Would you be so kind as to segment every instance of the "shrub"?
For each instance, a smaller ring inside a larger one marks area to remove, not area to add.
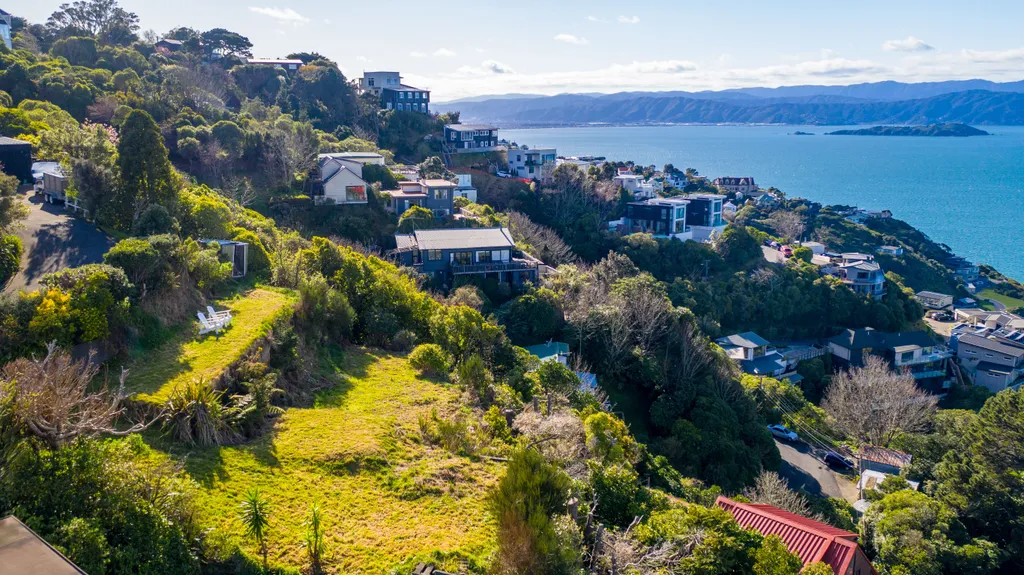
[[[393,351],[402,352],[406,352],[412,349],[415,345],[417,340],[416,335],[412,330],[404,329],[397,332],[391,340],[389,348]]]
[[[619,419],[607,413],[601,412],[588,416],[584,423],[588,447],[592,454],[607,463],[622,463],[635,464],[639,461],[641,453],[639,445],[632,436],[624,423]]]
[[[493,378],[489,371],[487,370],[483,360],[478,354],[474,354],[458,365],[458,378],[459,384],[474,391],[477,395],[482,397],[491,395],[490,388]]]
[[[244,229],[239,229],[231,240],[248,243],[248,253],[247,251],[248,263],[247,270],[249,274],[261,277],[265,276],[270,269],[270,257],[261,239],[254,232]]]
[[[109,559],[110,551],[109,545],[104,534],[97,521],[76,517],[58,528],[53,542],[58,549],[83,570],[93,575],[103,575],[106,571],[106,566]]]
[[[150,204],[140,215],[133,225],[133,234],[137,236],[146,236],[171,233],[174,229],[175,221],[167,209],[163,206],[159,204]]]
[[[188,239],[183,244],[183,250],[189,271],[197,286],[201,289],[208,291],[230,278],[232,269],[232,263],[220,261],[220,248],[215,245],[205,249],[192,239]]]
[[[5,285],[9,279],[15,275],[20,267],[21,258],[23,251],[23,247],[19,237],[12,235],[5,235],[0,238],[0,286]]]
[[[484,421],[486,422],[492,437],[501,441],[507,442],[511,441],[511,430],[506,419],[501,410],[497,405],[492,405],[484,415]]]
[[[132,238],[120,241],[104,255],[104,262],[108,264],[122,269],[134,286],[137,294],[144,294],[148,288],[154,288],[165,279],[168,263],[150,242],[145,239]]]
[[[416,369],[422,372],[439,376],[448,374],[451,366],[451,359],[437,344],[422,344],[417,346],[409,355],[410,364]]]
[[[612,464],[612,465],[592,465],[591,481],[598,504],[597,509],[597,515],[602,521],[615,526],[624,526],[629,524],[636,516],[644,514],[644,494],[639,484],[638,474],[630,467],[625,465]]]
[[[165,429],[177,439],[185,443],[203,446],[218,445],[234,438],[236,434],[229,425],[230,411],[221,404],[222,392],[215,391],[210,383],[203,379],[194,379],[175,388],[166,402],[165,407],[167,414],[164,424]]]
[[[319,334],[338,344],[344,343],[351,336],[356,314],[343,293],[330,287],[321,274],[315,272],[311,277],[303,279],[299,287],[300,303],[297,312],[297,318],[301,326],[309,334]]]

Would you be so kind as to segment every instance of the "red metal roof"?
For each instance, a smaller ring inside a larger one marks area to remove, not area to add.
[[[716,505],[730,512],[742,527],[759,532],[762,536],[775,535],[781,538],[789,550],[800,558],[804,565],[820,561],[829,565],[837,575],[846,575],[858,555],[864,556],[858,547],[856,534],[768,505],[740,503],[721,496],[716,501]],[[875,573],[865,555],[856,572],[861,572],[861,567],[866,565],[868,573]]]

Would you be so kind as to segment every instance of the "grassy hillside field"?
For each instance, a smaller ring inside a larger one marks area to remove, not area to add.
[[[328,573],[379,574],[410,557],[435,551],[459,551],[482,559],[492,551],[495,529],[485,510],[484,494],[500,475],[502,464],[456,456],[440,448],[421,444],[417,420],[435,410],[443,416],[460,410],[459,394],[454,388],[419,377],[404,357],[377,350],[351,348],[336,373],[337,385],[319,394],[312,408],[290,408],[275,421],[272,431],[246,445],[193,449],[187,453],[174,443],[172,457],[184,460],[186,470],[204,489],[200,506],[209,516],[208,523],[241,542],[245,551],[256,557],[257,546],[241,538],[242,528],[237,518],[243,494],[256,486],[271,500],[270,563],[299,569],[306,565],[303,523],[313,501],[319,501],[325,511],[329,548]]]

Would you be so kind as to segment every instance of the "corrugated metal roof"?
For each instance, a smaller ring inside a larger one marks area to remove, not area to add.
[[[912,456],[906,453],[877,446],[862,446],[859,451],[859,456],[864,460],[889,465],[900,468],[912,462]]]
[[[745,348],[755,348],[769,345],[769,342],[754,332],[748,331],[719,338],[718,343],[723,343],[723,342]]]
[[[414,232],[417,243],[420,249],[427,250],[459,249],[503,248],[514,248],[514,243],[507,228],[461,228],[454,229],[418,230]]]
[[[25,141],[12,138],[4,136],[0,136],[0,146],[12,146],[29,147],[32,145],[30,143]]]

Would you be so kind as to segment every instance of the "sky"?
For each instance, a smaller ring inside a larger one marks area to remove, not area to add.
[[[886,80],[913,82],[976,78],[1003,81],[1024,80],[1024,37],[1018,26],[1024,19],[1024,2],[1018,0],[838,1],[670,0],[604,1],[378,0],[373,2],[345,0],[121,0],[121,6],[140,15],[142,28],[162,34],[175,27],[186,26],[203,30],[221,26],[245,35],[254,43],[254,56],[281,57],[293,52],[316,51],[336,61],[347,77],[360,77],[363,71],[382,70],[401,71],[405,83],[431,90],[435,102],[480,95],[516,93],[537,94],[718,89],[809,84],[839,85]],[[3,8],[32,22],[43,22],[60,3],[56,0],[8,0]]]

